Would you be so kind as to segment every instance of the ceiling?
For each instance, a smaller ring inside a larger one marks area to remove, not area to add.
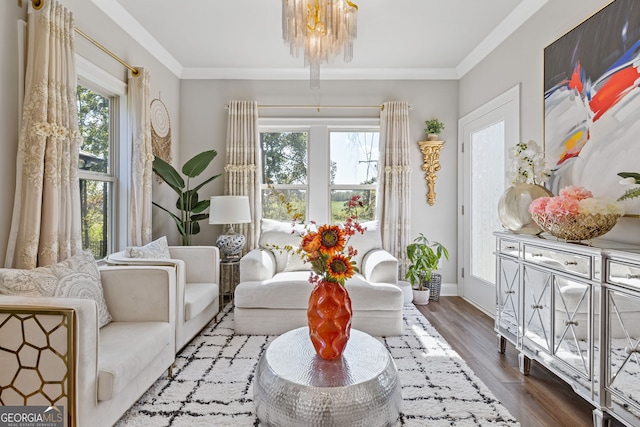
[[[339,56],[332,64],[321,65],[321,79],[459,79],[549,0],[354,0],[358,7],[358,34],[354,46],[354,58],[346,64]],[[304,68],[304,57],[292,58],[282,39],[281,14],[281,0],[179,0],[91,0],[181,79],[243,78],[256,79],[288,79],[309,78],[309,70]]]

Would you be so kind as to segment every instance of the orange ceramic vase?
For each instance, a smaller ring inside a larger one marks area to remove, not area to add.
[[[329,360],[340,358],[347,344],[350,335],[352,311],[350,298],[345,288],[338,283],[327,281],[320,281],[314,288],[310,296],[307,314],[310,338],[317,354],[324,359]]]

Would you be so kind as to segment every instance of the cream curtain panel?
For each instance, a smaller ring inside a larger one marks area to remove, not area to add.
[[[259,228],[256,224],[260,216],[258,209],[260,209],[260,190],[259,167],[260,162],[258,118],[258,101],[242,101],[238,100],[229,102],[228,113],[228,121],[226,145],[225,190],[225,195],[241,195],[248,196],[253,221],[248,224],[239,224],[240,228],[239,232],[246,236],[246,242],[245,251],[257,247],[259,235]]]
[[[409,116],[409,105],[405,102],[385,102],[381,115],[381,139],[383,146],[381,163],[381,176],[378,193],[381,197],[378,206],[378,216],[381,220],[382,239],[384,248],[396,257],[399,262],[399,279],[403,280],[407,269],[406,246],[411,242],[411,182]]]
[[[81,139],[79,132],[76,101],[77,83],[75,62],[74,21],[71,12],[55,1],[47,0],[42,10],[29,10],[28,23],[27,58],[25,81],[25,96],[22,125],[19,136],[16,166],[16,186],[13,215],[5,262],[7,268],[31,268],[56,263],[67,258],[81,250],[81,232],[78,170],[79,150]]]
[[[131,171],[129,187],[129,245],[138,246],[148,244],[152,239],[152,195],[153,153],[150,114],[150,79],[149,72],[143,68],[138,68],[139,73],[136,77],[130,73],[128,81],[128,98],[130,138],[132,146],[131,155]]]

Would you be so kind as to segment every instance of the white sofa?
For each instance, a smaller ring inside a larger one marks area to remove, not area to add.
[[[104,296],[112,321],[102,328],[98,328],[98,304],[89,299],[0,295],[0,387],[10,386],[2,391],[2,404],[7,405],[63,405],[70,422],[66,425],[87,426],[112,426],[122,415],[175,361],[175,275],[173,268],[160,266],[114,267],[100,267],[100,275]],[[68,356],[68,364],[54,354],[51,349]],[[26,403],[19,393],[32,394]],[[58,310],[72,313],[65,320]],[[62,390],[70,390],[70,396],[60,396]],[[50,383],[43,386],[42,379]],[[36,375],[34,366],[40,374]]]
[[[177,294],[176,301],[176,353],[180,350],[212,320],[216,317],[220,309],[219,265],[220,257],[218,248],[214,246],[168,246],[170,259],[140,258],[134,258],[126,257],[124,251],[112,254],[107,257],[107,263],[111,265],[167,265],[174,268],[177,276],[176,285]]]
[[[269,220],[262,220],[260,242],[260,248],[251,251],[240,260],[240,282],[236,288],[234,296],[234,326],[237,334],[278,335],[290,330],[307,325],[307,311],[309,297],[313,286],[308,280],[310,273],[308,266],[303,265],[287,252],[273,249],[273,245],[283,246],[288,244],[296,246],[300,243],[300,236],[291,232],[291,225]],[[380,233],[376,222],[363,223],[368,228],[364,235],[355,234],[348,243],[359,251],[355,259],[360,272],[346,282],[353,308],[352,327],[375,336],[401,335],[403,331],[402,312],[404,301],[403,291],[397,286],[398,260],[381,247]]]

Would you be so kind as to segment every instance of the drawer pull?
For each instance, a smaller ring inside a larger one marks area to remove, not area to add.
[[[626,347],[625,350],[626,353],[629,354],[636,353],[640,353],[640,349],[638,348],[634,348]]]
[[[514,250],[517,248],[514,246],[506,246],[505,249]]]
[[[629,279],[640,279],[640,274],[626,274],[626,278]]]
[[[565,261],[565,263],[564,264],[568,266],[569,265],[576,265],[579,263],[576,261]]]
[[[543,305],[539,305],[533,304],[532,303],[531,308],[535,310],[536,309],[540,309],[544,308]]]
[[[503,292],[505,292],[505,294],[515,294],[516,291],[514,290],[507,290]]]
[[[575,325],[573,326],[578,326],[580,322],[576,321],[565,320],[564,324],[566,325],[564,326]]]
[[[532,257],[541,257],[544,255],[541,253],[534,253],[533,252]]]

